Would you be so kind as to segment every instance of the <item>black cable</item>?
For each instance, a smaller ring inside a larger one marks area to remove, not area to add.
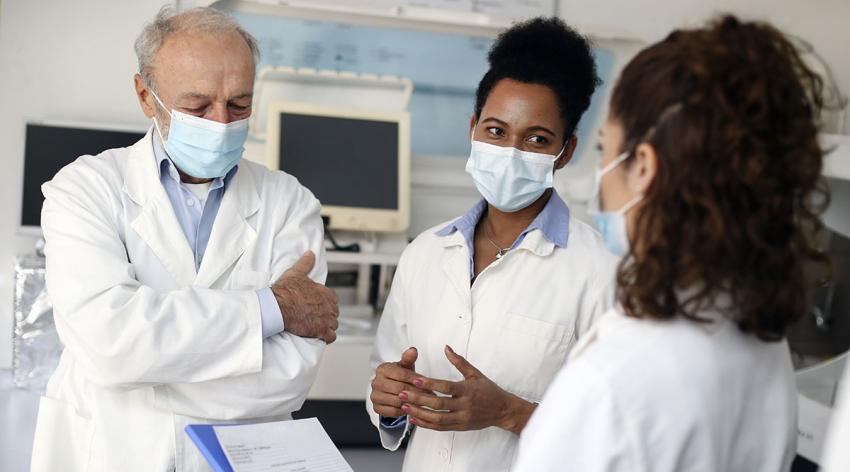
[[[329,223],[330,219],[326,216],[322,216],[323,224],[324,228],[324,232],[327,238],[331,243],[333,250],[337,251],[346,252],[360,252],[361,249],[359,243],[353,243],[343,246],[339,245],[329,227]]]

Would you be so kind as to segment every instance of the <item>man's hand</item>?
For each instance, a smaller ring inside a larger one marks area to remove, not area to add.
[[[321,284],[315,283],[308,275],[315,263],[315,256],[312,251],[308,251],[270,287],[280,307],[284,321],[284,330],[293,334],[308,338],[320,338],[329,344],[335,341],[339,315],[338,298],[332,290]]]
[[[463,381],[455,382],[426,378],[418,376],[411,381],[417,390],[402,390],[398,396],[403,405],[399,408],[405,414],[409,415],[411,424],[424,428],[445,431],[459,431],[478,430],[488,427],[495,426],[519,434],[525,426],[536,406],[502,389],[461,356],[456,353],[447,345],[445,351],[446,357],[464,377]],[[441,396],[431,393],[421,393],[422,388],[450,396]]]
[[[415,391],[423,394],[430,393],[413,386],[413,380],[420,377],[415,373],[415,365],[418,355],[416,348],[412,347],[405,350],[399,362],[390,362],[379,365],[376,370],[376,375],[372,382],[371,399],[374,411],[384,418],[395,418],[406,415],[400,408],[402,404],[398,394],[403,391]]]

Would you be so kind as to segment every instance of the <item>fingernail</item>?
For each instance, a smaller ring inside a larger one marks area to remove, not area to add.
[[[446,345],[445,348],[447,351],[454,354],[454,352],[452,348],[448,345]]]
[[[405,404],[401,406],[401,410],[405,412],[405,413],[409,413],[411,410],[410,406],[406,404]]]
[[[407,401],[408,399],[408,393],[405,391],[403,391],[398,394],[399,398],[403,401]]]
[[[414,379],[413,384],[416,386],[421,388],[423,385],[423,381],[424,380],[416,378],[418,379]]]

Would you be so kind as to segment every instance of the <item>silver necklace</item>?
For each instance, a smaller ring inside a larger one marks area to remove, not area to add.
[[[490,229],[485,224],[484,233],[484,237],[497,251],[496,255],[496,259],[500,259],[511,250],[511,247],[503,248],[496,243],[491,238],[488,234]]]

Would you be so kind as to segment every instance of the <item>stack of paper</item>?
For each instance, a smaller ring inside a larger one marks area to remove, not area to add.
[[[316,418],[257,424],[235,425],[189,425],[185,430],[216,472],[353,472],[350,466],[336,448]]]

